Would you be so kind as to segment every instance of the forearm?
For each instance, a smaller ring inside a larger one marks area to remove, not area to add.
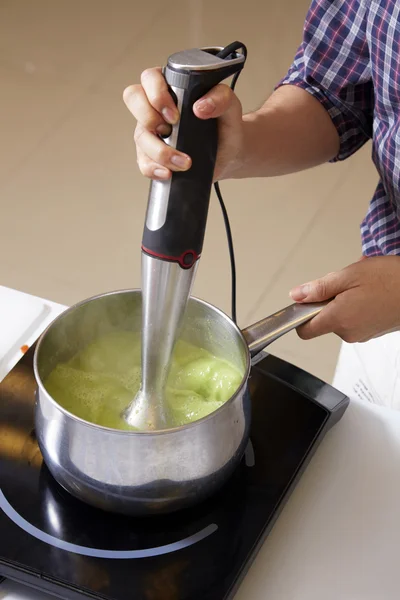
[[[328,113],[318,100],[301,88],[289,85],[285,85],[277,89],[259,110],[243,116],[243,135],[242,146],[238,159],[228,175],[229,178],[263,177],[283,175],[307,169],[329,161],[337,155],[339,148],[339,136]]]

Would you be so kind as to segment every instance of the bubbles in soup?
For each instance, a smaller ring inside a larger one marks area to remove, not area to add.
[[[65,363],[59,363],[44,382],[47,391],[60,405],[73,414],[87,421],[104,426],[119,429],[132,429],[120,415],[139,390],[141,381],[141,341],[140,334],[126,331],[117,331],[98,338]],[[168,403],[169,427],[177,427],[197,420],[213,412],[225,403],[237,390],[244,375],[234,365],[214,356],[205,350],[183,341],[177,341],[167,385],[165,401]]]

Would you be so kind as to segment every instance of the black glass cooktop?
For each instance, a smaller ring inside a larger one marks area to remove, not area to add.
[[[270,355],[266,356],[253,368],[250,382],[253,412],[250,444],[239,468],[222,491],[204,504],[172,516],[141,518],[130,518],[107,513],[91,508],[69,496],[53,479],[44,465],[35,438],[33,414],[35,385],[32,367],[32,348],[0,385],[0,575],[52,593],[61,599],[148,600],[226,600],[231,599],[299,477],[328,429],[340,419],[348,405],[348,399],[326,384],[293,366]]]

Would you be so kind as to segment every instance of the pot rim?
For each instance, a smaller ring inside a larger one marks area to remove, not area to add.
[[[187,424],[172,428],[150,431],[146,430],[142,431],[127,430],[112,428],[92,423],[81,418],[68,411],[57,402],[50,394],[47,390],[39,374],[38,363],[38,359],[41,347],[47,334],[54,325],[61,320],[68,313],[84,305],[104,297],[129,293],[142,294],[141,288],[127,288],[98,294],[78,302],[68,308],[55,318],[42,333],[37,342],[34,353],[33,366],[35,378],[38,390],[45,394],[51,403],[64,414],[83,425],[99,430],[103,430],[118,435],[141,436],[157,436],[180,432],[200,425],[224,410],[225,407],[233,402],[242,391],[247,384],[250,373],[251,365],[251,357],[245,337],[240,329],[227,314],[210,303],[194,296],[190,296],[189,300],[194,300],[195,302],[212,309],[230,324],[237,333],[242,341],[244,346],[247,350],[245,371],[241,382],[235,393],[223,404],[219,408],[202,418]]]

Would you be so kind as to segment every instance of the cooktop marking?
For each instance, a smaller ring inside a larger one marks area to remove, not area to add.
[[[6,515],[18,526],[26,532],[37,539],[54,547],[73,553],[91,557],[110,559],[137,559],[158,556],[180,550],[186,548],[199,542],[206,538],[218,530],[218,526],[213,523],[193,535],[176,542],[166,545],[138,550],[109,550],[93,548],[77,545],[57,538],[41,530],[30,523],[21,516],[12,506],[8,501],[0,488],[0,506]]]

